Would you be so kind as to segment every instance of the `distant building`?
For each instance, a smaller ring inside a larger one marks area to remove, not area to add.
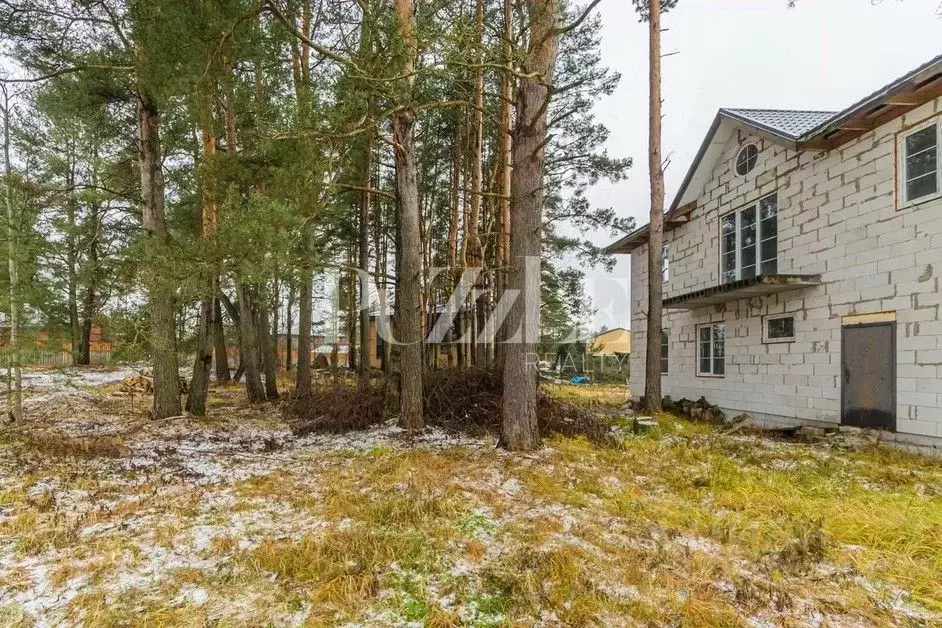
[[[612,356],[618,354],[626,355],[631,353],[631,338],[630,331],[624,328],[614,328],[600,333],[591,341],[589,350],[592,356]]]

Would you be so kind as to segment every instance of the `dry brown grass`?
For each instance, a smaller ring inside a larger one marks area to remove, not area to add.
[[[585,625],[801,625],[818,616],[836,625],[891,625],[942,622],[942,463],[881,448],[852,453],[714,432],[712,427],[662,415],[657,429],[613,447],[581,437],[552,436],[540,452],[524,455],[502,453],[487,439],[475,447],[427,448],[398,442],[359,449],[274,452],[265,472],[200,485],[176,473],[116,471],[120,458],[62,453],[43,461],[40,449],[31,449],[29,474],[14,473],[18,443],[0,443],[0,459],[9,469],[0,488],[0,536],[10,540],[7,559],[27,565],[0,572],[2,597],[28,592],[36,586],[32,566],[38,560],[50,565],[48,580],[56,591],[84,581],[88,585],[66,604],[58,621],[94,625],[328,625],[351,621],[367,625],[492,626],[544,624]],[[622,387],[556,386],[546,392],[569,405],[599,398],[592,408],[616,420],[625,393]],[[217,407],[231,408],[238,420],[259,427],[271,424],[275,410],[239,406],[239,388],[215,390]],[[16,604],[0,604],[0,624],[29,625],[30,619]],[[192,423],[201,429],[225,431],[225,419]],[[138,586],[119,591],[116,581],[136,576]],[[234,472],[241,462],[226,458]],[[153,579],[140,577],[155,568]]]
[[[128,454],[128,449],[122,438],[113,436],[77,437],[52,433],[46,433],[26,436],[23,443],[23,450],[37,455],[51,457],[66,457],[87,459],[100,457],[113,458],[120,458]]]

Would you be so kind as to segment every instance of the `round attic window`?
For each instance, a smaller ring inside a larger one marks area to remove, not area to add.
[[[742,148],[737,157],[736,162],[736,173],[741,176],[746,174],[752,170],[757,164],[758,152],[757,146],[753,144],[749,144]]]

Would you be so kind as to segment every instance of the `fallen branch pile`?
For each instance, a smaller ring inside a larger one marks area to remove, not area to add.
[[[431,425],[476,436],[491,434],[499,436],[501,428],[502,377],[491,370],[451,368],[431,371],[424,378],[424,409],[426,422]],[[300,435],[316,432],[336,433],[367,428],[384,420],[383,405],[383,384],[344,381],[338,379],[318,384],[310,395],[290,398],[283,409],[285,418],[294,433]],[[541,431],[544,435],[557,434],[568,436],[582,435],[598,443],[613,443],[614,439],[605,416],[586,408],[562,402],[541,391],[538,398],[538,413]]]

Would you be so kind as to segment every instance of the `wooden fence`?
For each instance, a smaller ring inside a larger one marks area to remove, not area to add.
[[[61,367],[73,365],[73,356],[69,351],[28,348],[20,351],[22,365],[34,367]],[[102,366],[111,363],[112,352],[90,352],[90,365]],[[3,351],[0,355],[0,366],[6,368],[12,364],[12,356],[9,351]]]

